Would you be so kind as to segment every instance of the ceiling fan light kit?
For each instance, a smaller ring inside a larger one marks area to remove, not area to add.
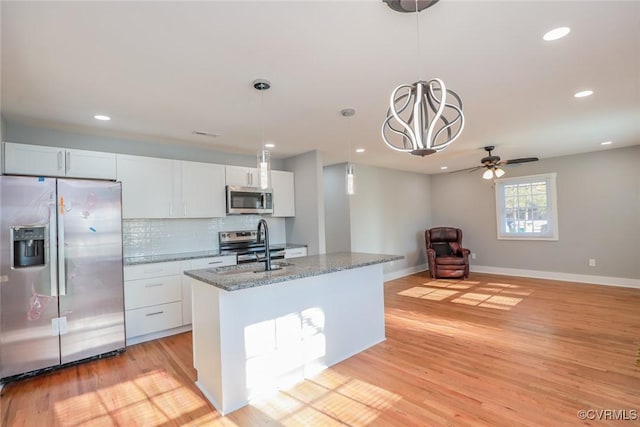
[[[391,94],[386,118],[383,123],[381,131],[383,140],[388,147],[396,151],[422,156],[439,152],[445,149],[459,137],[464,127],[464,118],[461,98],[454,92],[446,87],[444,82],[437,77],[426,81],[420,79],[412,84],[402,84],[395,88]],[[436,3],[436,1],[400,1],[384,0],[393,10],[404,12],[414,12],[417,18],[420,11]],[[416,61],[420,53],[419,42],[419,25],[417,25],[417,39],[418,49]],[[414,3],[414,8],[409,7],[409,3]]]
[[[537,161],[540,160],[536,157],[519,158],[508,160],[501,160],[500,156],[492,155],[492,151],[494,150],[495,146],[485,146],[484,149],[489,155],[481,159],[482,166],[475,167],[470,170],[472,172],[479,169],[484,168],[485,170],[482,176],[483,179],[488,180],[495,178],[501,178],[506,172],[499,166],[506,165],[511,165]]]

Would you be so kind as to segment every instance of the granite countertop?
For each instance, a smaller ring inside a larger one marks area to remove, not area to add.
[[[274,264],[281,264],[285,266],[279,270],[259,272],[254,271],[265,268],[263,263],[240,264],[241,265],[205,269],[185,271],[185,275],[227,291],[232,291],[320,275],[403,259],[405,257],[397,255],[354,253],[345,252],[301,257],[283,261],[274,261]]]
[[[212,250],[210,251],[203,251],[169,254],[161,254],[142,256],[124,257],[123,262],[124,266],[129,266],[143,264],[157,263],[188,260],[193,259],[213,257],[233,255],[237,255],[235,252],[227,251]],[[289,243],[269,245],[271,249],[291,249],[295,248],[306,247],[305,245]]]

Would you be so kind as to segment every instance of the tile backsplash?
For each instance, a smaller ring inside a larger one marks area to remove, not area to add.
[[[218,231],[251,230],[257,228],[257,224],[261,217],[256,215],[239,215],[219,218],[201,219],[141,219],[123,220],[123,256],[129,257],[214,250],[218,248]],[[285,218],[267,218],[270,234],[270,241],[274,243],[286,243]]]

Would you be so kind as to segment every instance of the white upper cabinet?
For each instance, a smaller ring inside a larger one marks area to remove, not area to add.
[[[5,148],[4,167],[4,173],[11,174],[85,178],[108,179],[116,179],[116,157],[115,153],[109,153],[25,144],[11,143],[7,142],[3,144]]]
[[[116,179],[116,157],[115,153],[109,153],[70,149],[66,149],[65,158],[66,176],[70,177],[108,179]]]
[[[222,217],[226,215],[225,194],[225,167],[222,165],[187,161],[180,161],[181,179],[182,213],[182,217],[198,218],[215,217]]]
[[[257,186],[258,184],[257,168],[253,168],[237,166],[232,166],[229,165],[225,166],[226,180],[226,185],[253,187]]]
[[[137,156],[117,154],[117,179],[122,182],[122,196],[123,218],[171,218],[174,209],[173,192],[172,186],[173,182],[172,160]]]
[[[122,181],[123,218],[204,218],[225,216],[224,165],[124,155],[117,154],[118,180]]]
[[[295,216],[294,176],[294,172],[279,171],[271,170],[271,177],[273,193],[273,212],[272,217],[291,217]]]

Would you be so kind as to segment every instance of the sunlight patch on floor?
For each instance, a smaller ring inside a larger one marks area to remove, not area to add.
[[[532,294],[533,290],[516,285],[507,283],[493,283],[495,282],[484,283],[477,281],[466,280],[464,281],[460,280],[439,279],[422,283],[422,286],[418,286],[400,291],[398,295],[435,301],[449,301],[458,304],[502,310],[509,310],[524,300],[517,297],[524,297]]]
[[[277,420],[278,425],[286,426],[311,425],[345,425],[336,421],[337,418],[348,425],[366,425],[371,423],[384,411],[388,409],[396,402],[400,400],[401,396],[360,380],[342,376],[339,374],[326,371],[312,380],[307,380],[288,390],[282,391],[276,396],[260,401],[253,401],[250,405],[273,420]]]
[[[161,370],[156,370],[112,386],[97,389],[66,399],[55,402],[54,409],[58,425],[63,426],[106,425],[134,425],[141,422],[145,425],[152,426],[170,424],[173,420],[185,415],[201,410],[209,411],[207,403],[198,395],[186,387],[166,372]]]

